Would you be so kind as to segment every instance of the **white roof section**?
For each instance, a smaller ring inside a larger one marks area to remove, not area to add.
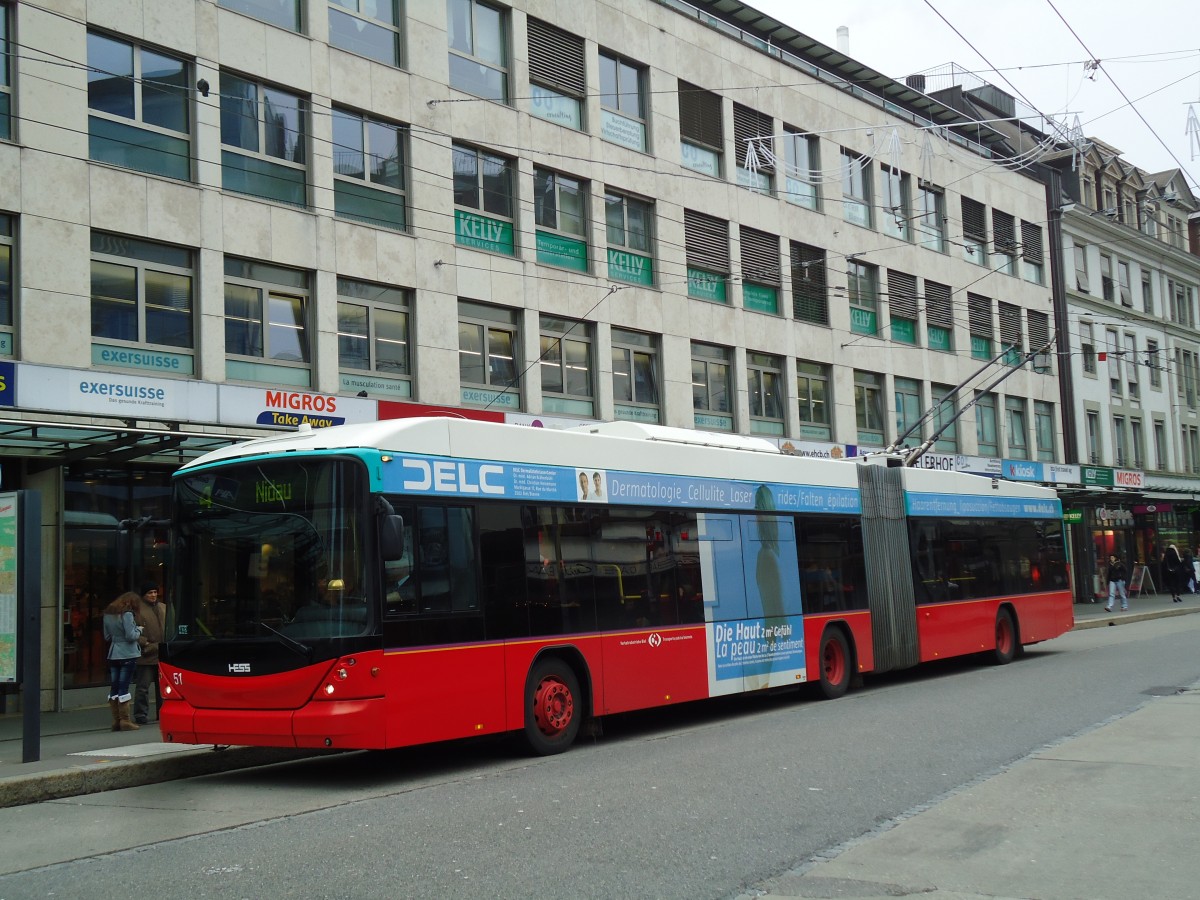
[[[186,465],[181,472],[204,465],[267,454],[321,450],[368,449],[433,456],[572,467],[599,471],[614,470],[845,487],[857,487],[857,468],[844,462],[785,455],[769,442],[754,438],[621,423],[604,423],[566,431],[443,417],[417,417],[305,430],[250,441],[213,451]]]

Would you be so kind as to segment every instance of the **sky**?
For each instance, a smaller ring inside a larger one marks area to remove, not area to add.
[[[1200,134],[1188,135],[1189,107],[1200,121],[1200,21],[1195,0],[990,0],[747,0],[749,5],[836,49],[838,25],[849,26],[849,56],[897,80],[954,63],[1022,100],[1041,113],[1058,116],[1069,128],[1077,115],[1084,134],[1120,149],[1126,161],[1151,173],[1183,167],[1195,192],[1200,178]],[[1088,59],[1099,59],[1099,68],[1088,69]]]

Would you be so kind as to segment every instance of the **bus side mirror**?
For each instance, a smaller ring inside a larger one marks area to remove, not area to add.
[[[403,516],[396,514],[380,516],[380,540],[381,554],[384,561],[394,561],[402,559],[405,554],[405,541]]]

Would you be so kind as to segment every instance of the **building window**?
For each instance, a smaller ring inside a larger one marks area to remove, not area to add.
[[[999,455],[997,411],[996,395],[989,393],[976,392],[975,408],[977,448],[980,455],[995,457]]]
[[[1005,401],[1006,431],[1009,458],[1024,460],[1029,458],[1029,452],[1027,428],[1027,404],[1024,398],[1007,397]]]
[[[881,229],[884,233],[908,241],[911,237],[911,195],[910,176],[897,168],[884,164],[881,167],[881,190],[880,203],[882,207]]]
[[[1085,374],[1094,376],[1097,374],[1095,342],[1093,325],[1088,322],[1080,322],[1080,337],[1082,369]]]
[[[1052,462],[1055,458],[1055,435],[1054,412],[1053,404],[1043,401],[1034,401],[1034,425],[1037,457],[1038,461]]]
[[[915,428],[922,415],[922,408],[919,382],[913,379],[896,377],[894,381],[894,393],[897,441],[903,437],[906,444],[913,445],[920,443],[923,435]]]
[[[11,356],[14,351],[14,339],[12,329],[14,322],[13,312],[14,238],[14,217],[6,214],[0,214],[0,356]],[[0,10],[0,20],[3,20],[3,10]]]
[[[1077,290],[1082,293],[1089,293],[1090,288],[1087,265],[1087,248],[1085,244],[1075,243],[1073,252],[1074,252],[1075,275]]]
[[[512,411],[521,409],[521,394],[517,371],[518,311],[460,300],[458,306],[460,394],[463,404]]]
[[[530,110],[534,116],[577,130],[583,127],[582,106],[586,91],[586,84],[583,39],[530,16],[527,21],[530,88],[531,99]]]
[[[964,258],[979,265],[988,265],[986,209],[984,205],[963,195],[961,202],[963,229],[963,248]]]
[[[723,149],[722,101],[719,95],[705,90],[681,80],[678,84],[678,92],[681,142],[681,161],[683,166],[697,172],[715,177],[721,177],[721,160]]]
[[[1019,365],[1023,363],[1025,347],[1023,337],[1021,317],[1021,308],[1012,304],[1001,302],[998,305],[999,324],[1001,344],[1005,351],[1004,362],[1008,365]]]
[[[1189,410],[1197,410],[1197,358],[1195,353],[1177,348],[1176,353],[1176,360],[1178,384],[1178,395]]]
[[[993,208],[992,213],[992,228],[993,252],[999,259],[994,266],[994,270],[1010,275],[1016,275],[1015,261],[1018,250],[1015,219],[1012,215]]]
[[[769,194],[773,192],[773,180],[775,159],[772,118],[738,103],[733,103],[733,111],[736,175],[738,184],[759,192]]]
[[[505,12],[477,0],[447,0],[449,43],[449,77],[452,88],[483,98],[503,102],[508,102],[506,32]]]
[[[1159,355],[1159,343],[1155,340],[1147,340],[1146,345],[1146,366],[1149,372],[1149,379],[1151,387],[1155,389],[1161,389],[1162,383],[1162,370]]]
[[[1049,318],[1047,314],[1031,310],[1026,311],[1029,342],[1029,350],[1035,355],[1033,362],[1036,371],[1042,374],[1050,374],[1053,370],[1053,347],[1050,336]]]
[[[732,352],[729,348],[693,342],[691,346],[692,390],[695,428],[728,431],[733,430],[731,364]]]
[[[954,352],[954,314],[951,288],[947,285],[927,280],[924,284],[927,346],[931,349],[946,352]]]
[[[91,303],[92,365],[126,367],[185,375],[195,374],[193,313],[194,269],[193,253],[188,250],[114,234],[93,232],[91,236]],[[156,353],[131,352],[130,347],[155,347]]]
[[[918,190],[916,211],[920,233],[919,239],[922,246],[945,254],[946,250],[945,222],[947,217],[945,209],[945,199],[943,190],[921,181]]]
[[[915,276],[894,270],[888,270],[887,279],[891,338],[895,341],[911,345],[917,344],[918,307],[917,280]]]
[[[955,390],[953,386],[934,384],[931,387],[931,403],[934,410],[932,418],[932,434],[937,435],[933,448],[937,453],[954,453],[958,451],[957,428],[957,415],[955,403]]]
[[[221,73],[221,96],[222,186],[228,190],[301,206],[306,205],[306,137],[307,101],[294,94],[260,84],[226,73]]]
[[[1102,295],[1103,299],[1109,302],[1113,302],[1115,298],[1115,291],[1113,273],[1113,261],[1111,256],[1107,254],[1101,254],[1100,259],[1101,267]]]
[[[1153,433],[1155,456],[1155,469],[1159,471],[1166,471],[1168,464],[1165,425],[1162,421],[1156,420],[1153,424]]]
[[[1131,308],[1133,307],[1130,266],[1128,262],[1118,261],[1117,266],[1117,274],[1118,272],[1117,284],[1121,305]]]
[[[1142,469],[1144,465],[1144,441],[1142,424],[1141,420],[1134,418],[1130,420],[1130,442],[1131,458],[1130,462],[1133,468],[1138,469]]]
[[[309,275],[305,272],[227,256],[225,260],[225,323],[226,373],[229,379],[308,386],[311,380],[307,314],[309,291]]]
[[[781,282],[780,244],[777,236],[741,225],[740,238],[743,304],[745,308],[760,312],[779,314],[779,289]]]
[[[829,366],[810,362],[797,361],[797,396],[801,437],[826,440],[831,438],[829,379]]]
[[[355,394],[364,390],[368,393],[403,398],[412,397],[410,359],[410,295],[405,290],[338,277],[337,329],[341,392]]]
[[[401,19],[398,0],[330,0],[329,11],[329,43],[333,46],[393,67],[400,67],[402,62]]]
[[[878,330],[877,314],[878,300],[878,271],[876,267],[853,260],[847,260],[848,282],[848,295],[851,317],[851,331],[862,334],[875,335]]]
[[[8,36],[8,4],[0,2],[0,140],[10,140],[12,136],[11,119],[11,76],[9,62],[10,54]]]
[[[583,322],[542,315],[540,321],[540,362],[543,411],[590,417],[594,414],[592,373],[594,369],[592,351],[591,326]]]
[[[656,424],[661,421],[660,406],[657,339],[653,335],[613,327],[611,331],[611,353],[613,372],[613,389],[616,419],[621,419]]]
[[[605,140],[638,151],[645,152],[647,148],[647,113],[645,101],[645,68],[602,50],[599,55],[601,123],[601,137]]]
[[[455,144],[453,148],[453,164],[456,244],[511,256],[515,254],[515,245],[513,215],[514,205],[513,180],[514,165],[511,160],[479,150]]]
[[[790,244],[790,251],[793,315],[796,319],[825,326],[829,324],[827,273],[825,250],[793,241]]]
[[[1128,382],[1128,395],[1131,400],[1140,400],[1140,392],[1135,335],[1127,332],[1124,336],[1125,345],[1124,349],[1125,365]]]
[[[1109,329],[1106,333],[1106,358],[1108,369],[1110,385],[1110,394],[1114,397],[1123,398],[1123,379],[1121,369],[1121,349],[1119,336],[1117,331]]]
[[[332,112],[335,204],[336,216],[402,230],[406,227],[406,164],[405,141],[407,129],[402,126],[373,119],[348,111],[335,108]]]
[[[991,359],[994,355],[993,345],[994,329],[991,299],[980,295],[968,293],[968,319],[971,341],[971,357],[978,359]]]
[[[820,186],[821,181],[819,151],[819,141],[816,135],[803,133],[784,126],[783,142],[785,162],[784,185],[785,191],[784,196],[787,201],[812,210],[820,210]]]
[[[882,446],[884,442],[884,430],[885,426],[883,397],[884,375],[854,370],[854,393],[858,444],[865,446]]]
[[[301,12],[301,0],[218,0],[219,6],[239,12],[265,22],[297,33],[301,32],[302,25]]]
[[[775,356],[747,351],[747,380],[750,429],[752,433],[779,436],[784,435],[784,409],[782,360]]]
[[[1045,284],[1045,259],[1042,243],[1042,226],[1037,226],[1031,222],[1021,222],[1021,258],[1025,260],[1025,264],[1022,270],[1026,281],[1041,284]]]
[[[843,205],[843,214],[845,221],[869,228],[873,226],[872,207],[873,199],[869,163],[865,158],[845,148],[841,148],[841,157]]]
[[[581,180],[544,169],[534,168],[534,203],[538,262],[581,271],[588,271],[588,260],[586,236],[586,188]]]
[[[651,203],[609,190],[605,194],[605,212],[608,274],[611,279],[647,286],[654,285],[654,270],[651,252],[653,212],[654,208]]]
[[[88,65],[89,159],[166,177],[187,180],[191,176],[190,108],[188,99],[191,88],[190,66],[181,59],[99,34],[89,33],[87,37]],[[0,72],[7,69],[6,57],[0,65]],[[0,22],[6,18],[0,7]]]
[[[1149,315],[1154,315],[1154,308],[1151,276],[1147,273],[1143,272],[1141,281],[1142,299],[1142,305],[1143,311]]]
[[[1113,416],[1113,432],[1114,466],[1124,467],[1129,465],[1129,458],[1125,418],[1121,416]]]
[[[1098,413],[1091,411],[1086,412],[1086,430],[1087,458],[1090,463],[1094,465],[1100,463],[1099,448],[1099,417]]]
[[[688,296],[720,303],[728,303],[728,283],[731,269],[730,260],[728,222],[696,211],[684,209],[684,217]]]

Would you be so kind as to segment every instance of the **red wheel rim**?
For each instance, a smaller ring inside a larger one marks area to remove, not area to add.
[[[574,699],[566,684],[558,678],[552,676],[544,679],[537,687],[534,698],[534,715],[537,726],[543,735],[550,737],[559,735],[567,729],[573,717]]]
[[[1014,635],[1011,621],[1007,616],[1002,616],[997,620],[996,633],[997,652],[1006,655],[1013,650]]]
[[[841,644],[836,640],[831,639],[825,642],[822,655],[822,666],[824,675],[827,681],[832,684],[839,684],[844,676],[846,661]]]

